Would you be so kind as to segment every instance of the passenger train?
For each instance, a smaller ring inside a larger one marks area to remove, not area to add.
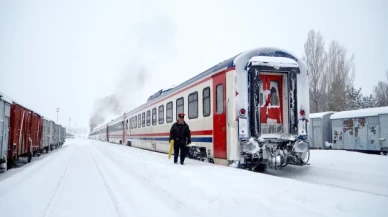
[[[217,164],[232,165],[257,171],[264,171],[267,167],[277,169],[284,167],[291,163],[295,165],[305,165],[308,161],[310,156],[308,140],[307,124],[309,116],[309,93],[308,72],[305,63],[294,55],[284,50],[273,48],[258,48],[243,52],[214,66],[177,86],[171,89],[159,91],[148,98],[147,102],[107,123],[92,130],[90,138],[114,143],[123,144],[144,149],[167,153],[169,149],[169,134],[171,126],[177,119],[177,113],[186,113],[185,121],[189,125],[192,137],[189,157],[193,157],[193,153],[200,153],[201,158]]]

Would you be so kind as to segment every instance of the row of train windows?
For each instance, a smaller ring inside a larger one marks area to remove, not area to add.
[[[171,101],[165,105],[161,105],[157,108],[153,108],[153,109],[133,117],[127,120],[125,126],[126,129],[131,129],[149,126],[153,125],[160,124],[164,124],[164,113],[166,113],[166,123],[173,123],[173,102]],[[198,92],[194,92],[188,95],[188,119],[194,119],[198,118],[199,114],[198,109]],[[210,87],[203,88],[202,100],[203,104],[202,111],[203,117],[207,117],[211,115],[211,98]],[[216,113],[220,114],[224,112],[224,88],[222,84],[216,85]],[[178,113],[184,113],[184,98],[182,97],[176,100],[176,119],[178,119]],[[108,127],[110,132],[119,131],[123,130],[123,124],[120,122]],[[99,133],[103,133],[107,129],[102,129]],[[158,115],[159,119],[156,119]]]
[[[160,124],[164,124],[164,117],[166,117],[166,123],[173,123],[173,102],[171,101],[165,105],[161,105],[157,108],[153,108],[153,109],[133,117],[126,122],[126,129],[131,129],[143,127],[153,125]],[[198,107],[198,92],[194,92],[188,95],[188,119],[194,119],[198,118],[199,114]],[[202,113],[203,117],[208,117],[211,113],[211,98],[210,87],[205,87],[202,92]],[[216,101],[217,99],[216,108],[216,113],[222,113],[223,111],[224,98],[223,94],[224,92],[222,83],[216,87]],[[176,119],[178,119],[178,113],[184,113],[184,98],[182,97],[176,100]],[[166,114],[166,116],[163,115]]]

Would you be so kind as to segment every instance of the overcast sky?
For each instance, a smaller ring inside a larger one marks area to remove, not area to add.
[[[94,102],[97,98],[119,93],[126,96],[123,106],[128,110],[145,102],[149,95],[161,89],[177,85],[225,59],[251,48],[272,46],[287,49],[301,58],[308,31],[312,28],[321,32],[327,45],[334,39],[347,48],[349,55],[355,54],[356,73],[355,86],[362,87],[365,94],[371,93],[375,84],[384,78],[384,70],[388,68],[388,1],[383,0],[355,1],[348,0],[300,1],[218,0],[176,1],[80,0],[55,1],[51,0],[0,0],[0,90],[15,100],[51,119],[56,120],[56,107],[60,108],[59,123],[67,127],[71,116],[72,128],[77,122],[77,127],[88,127],[90,117],[93,111]]]

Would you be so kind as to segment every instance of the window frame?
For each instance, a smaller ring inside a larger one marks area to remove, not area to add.
[[[141,128],[141,122],[142,124],[141,118],[141,114],[136,115],[138,116],[138,128]]]
[[[224,86],[221,82],[220,84],[216,85],[216,114],[223,114],[224,112]],[[222,102],[221,100],[222,109],[220,113],[218,109],[219,104],[218,97],[219,99],[218,92],[218,87],[220,86],[222,87],[221,91],[222,95]]]
[[[178,111],[178,101],[181,100],[183,101],[182,104],[183,105],[179,105],[180,106],[182,106],[183,108],[182,114],[183,112],[184,114],[184,102],[184,97],[179,97],[181,98],[176,99],[176,107],[175,105],[176,109],[176,120],[178,120],[178,116],[179,112]]]
[[[166,123],[171,123],[173,122],[173,118],[174,110],[173,101],[171,101],[167,103],[166,106]],[[171,110],[170,108],[171,112],[171,121],[169,121],[168,110],[169,112],[168,105],[171,104]]]
[[[203,117],[209,117],[211,114],[211,88],[209,87],[205,87],[202,92],[202,105]],[[209,100],[209,114],[205,114],[205,103],[204,103],[208,98]],[[204,94],[207,89],[209,91],[209,95],[205,97],[205,94]]]
[[[157,110],[158,109],[154,108],[153,107],[151,117],[152,125],[157,125]],[[154,118],[155,115],[155,120]]]
[[[144,111],[142,114],[142,127],[145,127],[146,126],[145,122],[146,124],[145,113]]]
[[[137,126],[137,116],[136,115],[132,118],[134,118],[134,127],[136,130]]]
[[[199,114],[198,115],[199,111],[198,113],[199,108],[198,101],[198,91],[197,91],[190,93],[188,96],[188,119],[194,119],[198,118]],[[196,112],[197,110],[196,116],[191,116],[190,103],[195,103],[196,101]],[[191,100],[190,102],[190,96],[196,96],[196,100]]]
[[[148,110],[146,113],[146,124],[147,128],[149,126],[151,126],[151,110]]]
[[[158,118],[158,123],[160,124],[164,124],[164,105],[160,105],[158,108],[158,115],[159,113]]]

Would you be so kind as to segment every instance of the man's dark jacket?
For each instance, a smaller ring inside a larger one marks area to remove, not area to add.
[[[174,140],[174,146],[186,146],[186,145],[191,143],[191,133],[189,127],[185,122],[182,124],[178,124],[178,122],[175,122],[171,128],[170,132],[170,136],[169,141]]]

